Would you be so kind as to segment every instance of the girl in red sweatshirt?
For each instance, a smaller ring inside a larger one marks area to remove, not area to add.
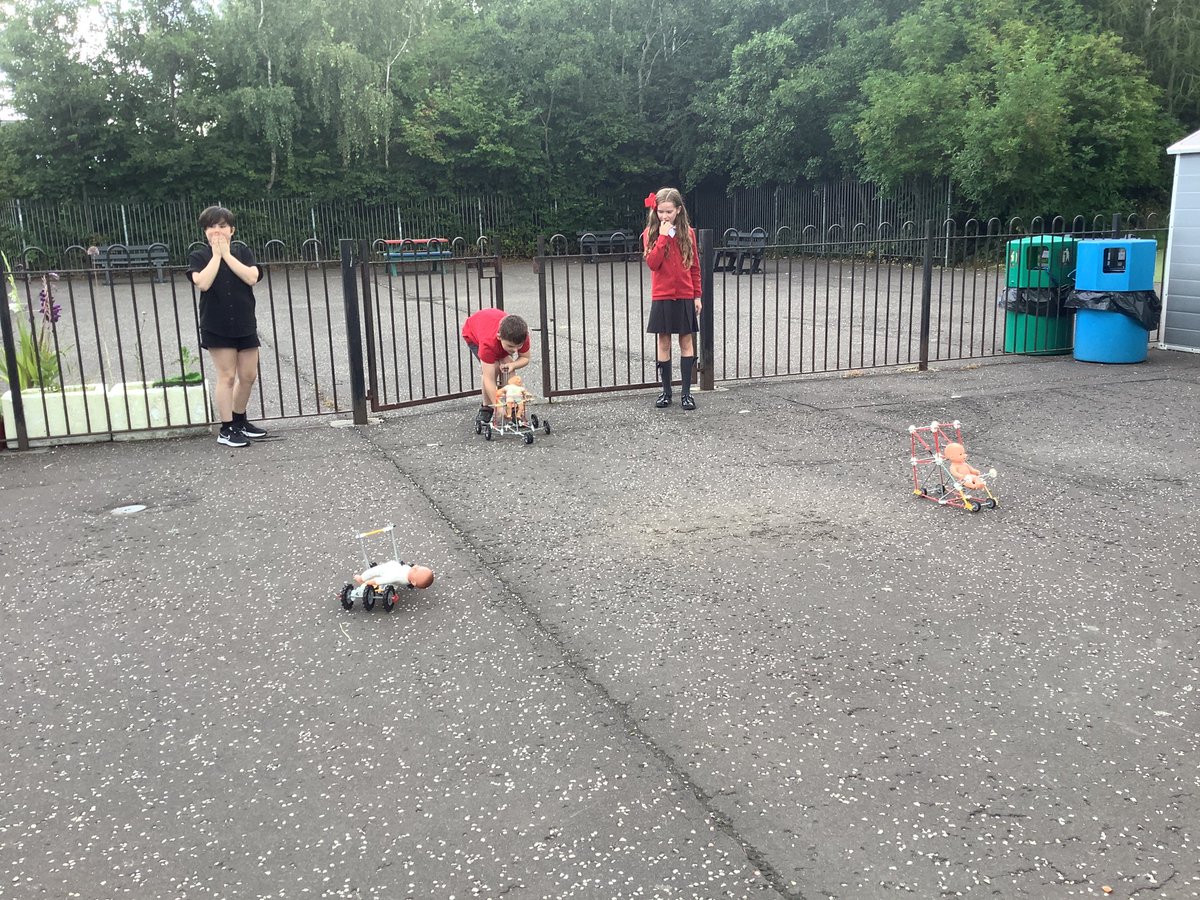
[[[678,335],[681,367],[681,407],[693,411],[697,406],[690,393],[695,357],[693,333],[698,330],[698,319],[702,309],[700,268],[696,238],[680,192],[674,188],[663,188],[646,198],[645,203],[649,210],[647,226],[642,236],[646,263],[651,271],[652,302],[646,331],[657,335],[657,365],[663,388],[655,403],[658,408],[668,407],[672,401],[671,335]]]

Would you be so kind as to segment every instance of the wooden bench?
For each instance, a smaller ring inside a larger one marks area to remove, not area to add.
[[[767,242],[767,234],[764,228],[759,227],[749,231],[727,230],[722,237],[722,246],[716,249],[713,271],[730,271],[738,275],[746,273],[753,274],[761,271]]]
[[[380,242],[385,246],[381,253],[389,263],[389,273],[393,276],[399,275],[399,264],[407,262],[430,262],[432,271],[439,272],[441,260],[454,256],[447,239],[443,238],[409,239],[388,239]]]
[[[641,239],[640,232],[631,232],[620,229],[596,231],[577,232],[580,254],[586,256],[590,262],[598,262],[599,255],[620,254],[625,260],[641,251]]]
[[[111,284],[111,273],[114,268],[134,269],[154,269],[156,273],[156,282],[164,283],[164,268],[169,262],[169,248],[161,242],[148,245],[133,245],[115,244],[98,247],[99,252],[95,257],[95,266],[104,270],[105,276],[105,284]]]

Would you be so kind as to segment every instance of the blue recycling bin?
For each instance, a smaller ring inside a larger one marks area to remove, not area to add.
[[[1148,330],[1132,317],[1122,312],[1084,309],[1076,309],[1073,353],[1075,360],[1102,363],[1125,364],[1144,362],[1148,354]]]
[[[1157,242],[1151,239],[1114,238],[1110,239],[1088,239],[1079,241],[1076,248],[1075,290],[1094,292],[1106,291],[1124,292],[1153,290],[1157,248]]]

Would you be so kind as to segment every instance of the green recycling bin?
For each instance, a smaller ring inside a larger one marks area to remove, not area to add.
[[[1006,286],[1014,288],[1027,288],[1042,289],[1073,283],[1076,266],[1077,239],[1063,235],[1042,235],[1024,236],[1008,242],[1007,249]]]
[[[1005,309],[1004,352],[1029,355],[1053,355],[1070,353],[1073,347],[1073,310],[1063,310],[1057,315],[1042,315]]]
[[[1074,310],[1065,307],[1065,301],[1073,286],[1076,264],[1077,242],[1070,236],[1042,234],[1023,237],[1007,242],[1006,287],[1000,298],[1000,306],[1004,311],[1004,352],[1032,355],[1066,354],[1072,351]]]

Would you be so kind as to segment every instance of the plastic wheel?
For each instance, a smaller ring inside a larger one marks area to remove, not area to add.
[[[346,583],[339,593],[338,597],[344,609],[348,610],[352,608],[353,604],[353,599],[351,595],[355,585],[350,583]]]
[[[476,420],[474,424],[474,430],[476,435],[481,434],[483,426],[480,421]]]
[[[993,508],[993,509],[997,507],[997,501],[993,498],[989,498],[984,504],[989,508]]]
[[[390,614],[396,604],[397,597],[396,588],[392,585],[387,585],[382,592],[382,602],[384,610]]]
[[[483,433],[486,441],[491,441],[493,437],[490,425]]]
[[[967,502],[963,505],[969,512],[976,513],[980,512],[982,507],[980,503],[976,502]]]
[[[534,442],[534,437],[532,433],[526,433],[523,438],[525,444],[529,445]]]
[[[376,593],[374,587],[370,585],[365,585],[363,591],[362,602],[364,609],[369,610],[374,608],[376,597]]]
[[[547,420],[543,420],[542,426],[545,434],[548,435],[551,433],[551,428],[550,424]]]
[[[540,426],[539,417],[535,414],[530,414],[530,423],[533,429],[537,430]]]

